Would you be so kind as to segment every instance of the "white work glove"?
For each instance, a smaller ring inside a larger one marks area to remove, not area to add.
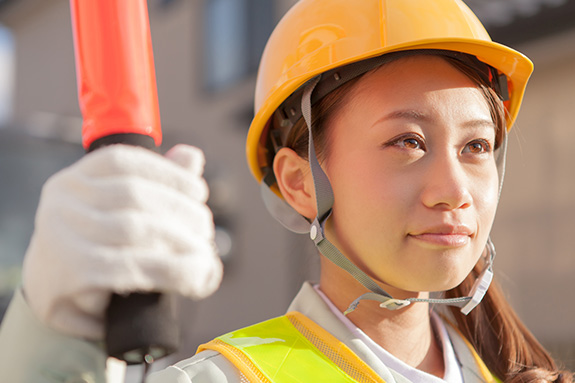
[[[23,288],[28,303],[41,321],[53,328],[66,334],[96,340],[104,337],[104,315],[111,293],[148,292],[176,293],[194,299],[204,298],[216,290],[221,280],[222,266],[214,247],[214,226],[211,212],[207,206],[208,188],[202,176],[204,161],[202,150],[180,144],[171,149],[164,157],[147,149],[123,145],[111,145],[84,156],[81,160],[51,177],[44,186],[36,216],[35,229],[24,261],[23,276]]]

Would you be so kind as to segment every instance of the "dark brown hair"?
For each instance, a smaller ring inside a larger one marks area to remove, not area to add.
[[[450,308],[451,314],[459,329],[474,347],[491,372],[506,383],[530,383],[540,382],[573,383],[572,373],[559,370],[553,359],[523,324],[503,295],[497,283],[494,280],[482,302],[467,316],[461,313],[458,308]],[[315,146],[320,162],[325,158],[329,150],[327,127],[329,120],[346,99],[345,95],[349,94],[351,89],[361,77],[350,81],[329,94],[313,107],[312,123]],[[478,74],[478,70],[450,57],[439,56],[448,62],[472,80],[482,92],[489,106],[496,129],[496,148],[500,146],[506,126],[506,113],[503,103],[495,90]],[[307,158],[308,134],[304,120],[300,119],[290,131],[284,145],[291,148],[303,158]],[[477,265],[467,278],[457,287],[445,293],[446,297],[462,297],[468,294],[481,269],[481,265]]]

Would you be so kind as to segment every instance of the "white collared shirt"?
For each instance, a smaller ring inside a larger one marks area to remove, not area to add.
[[[375,342],[341,313],[324,293],[320,290],[318,285],[314,285],[314,289],[324,301],[333,313],[350,331],[356,337],[361,341],[386,365],[399,373],[414,383],[463,383],[463,378],[461,369],[444,324],[437,314],[431,310],[431,317],[433,328],[440,340],[443,353],[445,373],[443,379],[417,369],[405,363],[387,351]]]

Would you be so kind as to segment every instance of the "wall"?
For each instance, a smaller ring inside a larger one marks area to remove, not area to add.
[[[575,230],[575,161],[571,149],[571,144],[575,138],[575,127],[572,116],[575,106],[575,47],[573,43],[575,35],[574,31],[517,47],[534,61],[535,67],[517,123],[510,135],[510,149],[504,189],[494,230],[494,241],[498,250],[496,269],[515,307],[530,329],[551,348],[561,350],[573,366],[575,359],[575,328],[572,323],[575,316],[575,299],[572,294],[575,289],[575,260],[572,241]]]

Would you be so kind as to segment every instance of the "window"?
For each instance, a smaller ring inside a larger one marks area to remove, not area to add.
[[[204,76],[206,89],[215,91],[224,89],[236,83],[247,76],[255,73],[262,52],[268,37],[274,26],[274,2],[270,0],[206,0],[204,24]]]
[[[14,42],[10,30],[0,25],[0,129],[10,120],[12,109],[12,98],[14,71]]]

